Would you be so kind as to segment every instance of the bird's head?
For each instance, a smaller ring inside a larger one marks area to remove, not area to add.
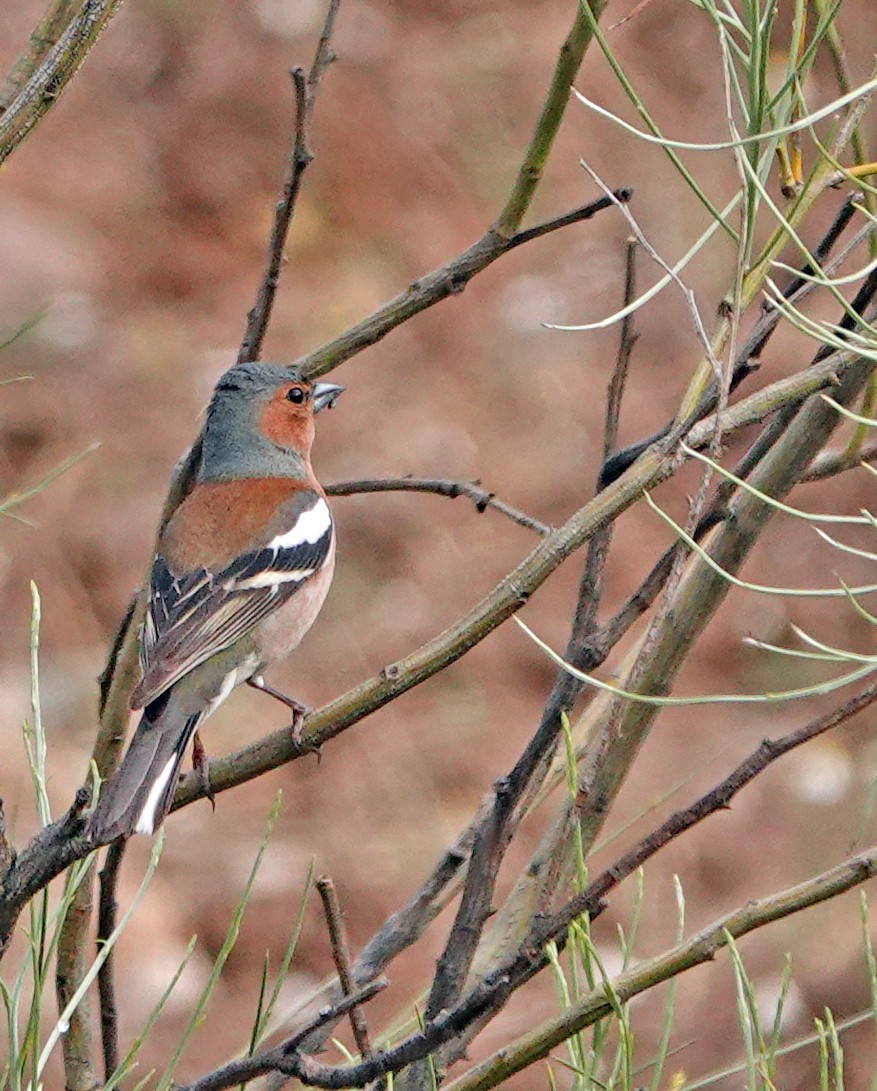
[[[323,409],[332,406],[345,388],[335,384],[308,381],[297,368],[247,362],[232,367],[219,380],[208,408],[204,436],[205,469],[210,477],[231,475],[229,467],[239,468],[241,476],[263,476],[273,471],[262,462],[275,462],[274,452],[307,460],[314,438],[314,416]]]

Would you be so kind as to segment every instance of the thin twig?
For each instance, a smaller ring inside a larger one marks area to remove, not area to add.
[[[813,261],[805,262],[799,273],[791,277],[782,292],[782,297],[788,301],[800,301],[799,293],[814,283],[806,278],[817,275],[817,269],[822,267],[839,239],[863,201],[863,195],[859,190],[848,196],[841,205],[829,227],[813,251]],[[781,316],[781,312],[767,300],[762,308],[765,313],[770,314],[772,321],[771,330]],[[750,354],[759,354],[764,346],[758,331],[753,331],[755,338],[749,349]]]
[[[334,884],[330,877],[324,875],[317,879],[316,886],[322,902],[331,944],[332,954],[342,992],[345,997],[351,996],[355,991],[346,929]],[[361,1056],[368,1059],[372,1054],[365,1017],[358,1007],[351,1007],[349,1013],[352,1032]]]
[[[607,460],[616,444],[622,397],[626,382],[630,358],[638,337],[634,327],[634,311],[628,311],[621,322],[619,343],[615,365],[608,387],[607,394],[603,442],[603,462]],[[636,255],[639,241],[634,238],[629,238],[626,245],[625,256],[625,275],[623,299],[623,307],[626,311],[636,296]]]
[[[307,74],[298,66],[291,70],[295,94],[295,122],[293,142],[280,199],[277,203],[269,241],[266,265],[254,305],[248,314],[246,326],[237,357],[237,363],[258,360],[271,316],[289,231],[300,192],[304,172],[313,160],[310,144],[310,130],[320,78],[334,58],[330,45],[341,0],[331,0],[310,70]]]
[[[317,378],[379,341],[393,330],[416,315],[442,301],[462,293],[471,280],[499,258],[529,239],[585,219],[615,202],[601,199],[540,226],[531,237],[528,232],[506,236],[492,226],[474,243],[443,266],[417,279],[402,292],[370,315],[331,341],[293,362],[307,378]],[[624,203],[630,199],[633,190],[624,187],[613,192],[613,200]]]
[[[857,195],[853,194],[845,200],[828,229],[813,251],[813,261],[805,261],[783,290],[782,296],[785,300],[799,304],[819,286],[818,281],[806,278],[816,272],[817,265],[829,272],[843,261],[849,251],[846,247],[827,268],[824,263],[857,209]],[[772,301],[762,303],[761,314],[754,327],[738,351],[731,372],[729,393],[733,392],[758,368],[761,355],[779,324],[783,312]],[[671,420],[649,436],[618,450],[605,459],[600,478],[601,485],[605,486],[625,470],[650,446],[668,434],[675,423]],[[714,382],[705,392],[695,416],[713,412],[718,401],[718,391]],[[873,232],[873,225],[869,225],[862,237]]]
[[[607,28],[609,32],[613,32],[617,30],[622,26],[636,17],[651,3],[651,0],[640,0],[629,13],[613,23]]]
[[[507,242],[505,252],[557,230],[589,219],[599,212],[611,207],[617,202],[625,204],[632,200],[633,190],[628,187],[616,191],[610,196],[604,196],[570,212],[514,234]]]
[[[551,532],[551,527],[516,509],[497,498],[495,494],[482,488],[479,480],[465,481],[404,477],[391,479],[366,479],[336,483],[327,486],[326,491],[329,495],[348,496],[366,493],[404,491],[429,493],[453,499],[463,496],[471,500],[479,513],[483,513],[489,508],[496,510],[518,524],[545,536]]]
[[[386,988],[388,982],[382,978],[369,984],[335,1004],[322,1010],[283,1044],[255,1056],[232,1062],[189,1085],[179,1088],[179,1091],[217,1091],[250,1081],[273,1071],[281,1071],[286,1057],[294,1054],[303,1042],[327,1024],[332,1024],[359,1006],[364,1004]]]
[[[849,454],[846,450],[828,451],[821,452],[813,462],[808,472],[801,481],[806,483],[824,480],[857,467],[864,463],[877,462],[877,441],[873,441],[860,448],[854,460],[850,460]]]
[[[114,953],[111,949],[98,973],[98,985],[100,1005],[100,1019],[105,1081],[109,1079],[118,1066],[119,1060],[118,1035],[118,1019],[114,980]],[[120,867],[127,843],[123,838],[109,846],[99,878],[99,897],[97,943],[99,947],[107,942],[115,929],[117,912],[116,891]]]

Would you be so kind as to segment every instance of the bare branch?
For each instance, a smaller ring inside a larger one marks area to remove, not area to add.
[[[286,1056],[295,1056],[295,1051],[307,1038],[327,1024],[333,1023],[359,1006],[367,1002],[386,988],[388,983],[385,979],[378,979],[330,1007],[323,1009],[292,1037],[280,1046],[252,1057],[230,1063],[185,1087],[181,1087],[178,1091],[219,1091],[254,1079],[273,1071],[284,1071]]]
[[[55,971],[55,988],[59,1011],[65,1011],[90,965],[90,953],[87,944],[83,941],[91,921],[94,897],[94,861],[91,861],[71,901],[59,937]],[[99,1084],[93,1065],[94,1050],[91,1005],[86,995],[70,1015],[67,1031],[61,1040],[66,1091],[93,1091]]]
[[[120,5],[121,0],[84,0],[72,16],[57,41],[41,59],[42,49],[33,50],[32,39],[24,53],[18,60],[7,80],[20,81],[24,71],[39,59],[38,63],[0,117],[0,165],[4,162],[15,148],[51,107],[78,69],[102,30]],[[58,30],[50,12],[45,18]],[[39,26],[35,34],[41,33]],[[26,59],[30,51],[31,60]]]
[[[480,514],[491,508],[501,513],[519,525],[543,535],[549,534],[552,528],[498,499],[495,494],[480,487],[480,481],[455,481],[443,479],[427,479],[405,477],[392,479],[366,479],[336,483],[325,487],[328,495],[347,496],[365,493],[404,491],[429,493],[453,499],[462,496],[471,500]]]
[[[633,969],[611,980],[612,991],[620,1003],[625,1003],[637,995],[696,966],[712,960],[727,943],[728,936],[737,939],[769,924],[831,899],[873,878],[877,871],[877,848],[851,858],[807,881],[762,899],[751,901],[720,918],[690,938],[659,955],[640,963]],[[448,1085],[445,1091],[486,1091],[505,1082],[515,1073],[533,1064],[574,1034],[609,1014],[613,1010],[602,983],[561,1013],[500,1050]]]
[[[334,884],[329,876],[322,876],[317,879],[316,886],[323,904],[324,912],[330,937],[333,960],[335,964],[342,992],[346,998],[355,993],[346,929]],[[372,1054],[366,1020],[359,1007],[351,1007],[349,1013],[351,1028],[358,1048],[363,1058],[369,1058]]]
[[[100,1020],[105,1080],[108,1080],[119,1064],[118,1033],[118,1022],[114,980],[114,953],[111,949],[98,973],[98,985],[100,1004]],[[98,946],[108,941],[115,929],[117,912],[116,891],[121,863],[127,843],[123,838],[109,846],[99,878],[99,903],[97,940]]]
[[[626,382],[630,358],[639,335],[634,330],[634,312],[629,312],[622,321],[618,350],[615,364],[607,392],[603,445],[603,462],[607,460],[616,445],[622,398]],[[635,238],[628,238],[625,253],[625,279],[623,297],[623,308],[627,309],[636,297],[636,257],[638,242]]]
[[[528,229],[517,232],[508,241],[506,252],[518,246],[560,229],[589,219],[599,212],[609,208],[617,201],[623,204],[629,202],[633,195],[633,190],[629,188],[616,190],[611,196],[604,196],[570,212]]]
[[[10,865],[0,877],[0,959],[5,952],[21,909],[34,895],[74,862],[84,858],[93,848],[85,836],[85,812],[90,799],[90,790],[80,787],[70,809],[62,818],[39,831],[21,852],[15,856]]]
[[[246,327],[237,357],[238,363],[258,360],[271,315],[279,279],[287,239],[301,187],[304,173],[314,158],[310,146],[310,131],[320,79],[334,57],[330,45],[341,0],[331,0],[311,66],[307,76],[300,66],[291,70],[295,93],[296,115],[293,143],[288,162],[280,199],[277,204],[268,246],[268,257],[254,306],[248,314]]]
[[[507,237],[492,227],[474,243],[446,264],[416,280],[403,292],[333,340],[294,361],[307,377],[314,378],[326,373],[376,343],[393,330],[424,310],[463,291],[470,280],[510,250],[549,231],[590,218],[595,212],[613,205],[613,201],[602,198],[591,204],[517,236]],[[630,199],[633,190],[620,188],[612,194],[616,201],[624,203]]]
[[[851,461],[848,450],[828,451],[821,452],[814,460],[808,472],[802,480],[806,482],[813,482],[827,479],[863,464],[877,461],[877,441],[873,441],[861,448]]]
[[[458,1006],[394,1046],[356,1064],[340,1066],[327,1065],[286,1046],[270,1050],[245,1061],[235,1062],[180,1091],[219,1091],[273,1070],[319,1088],[340,1089],[363,1087],[384,1074],[397,1072],[430,1054],[478,1018],[497,998],[508,999],[509,980],[499,978],[477,985]],[[835,897],[877,875],[877,848],[851,858],[807,881],[732,911],[685,941],[612,980],[613,991],[622,1002],[713,957],[727,942],[727,935],[738,938],[761,927]],[[612,1008],[603,984],[510,1047],[505,1048],[448,1086],[448,1091],[485,1091],[538,1060],[577,1031],[610,1013]],[[337,1008],[329,1018],[337,1019]]]
[[[19,93],[24,85],[43,61],[50,49],[54,46],[74,15],[77,5],[75,0],[52,0],[42,18],[31,33],[26,45],[7,74],[0,89],[0,113],[4,112]]]

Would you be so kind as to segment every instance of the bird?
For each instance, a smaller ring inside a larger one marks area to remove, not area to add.
[[[312,625],[327,595],[334,571],[335,527],[326,496],[310,464],[315,414],[333,405],[345,388],[331,383],[307,381],[297,368],[247,362],[233,366],[218,379],[200,436],[200,457],[193,486],[159,530],[139,638],[140,678],[130,697],[130,710],[143,712],[119,769],[105,783],[86,830],[95,845],[156,831],[170,809],[186,747],[205,719],[241,684],[248,683],[292,707],[294,732],[305,708],[266,684],[262,672],[294,649]]]

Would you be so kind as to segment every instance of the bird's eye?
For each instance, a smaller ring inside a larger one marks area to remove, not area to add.
[[[304,390],[302,388],[294,386],[290,388],[287,394],[288,400],[295,404],[301,404],[305,401],[306,397]]]

